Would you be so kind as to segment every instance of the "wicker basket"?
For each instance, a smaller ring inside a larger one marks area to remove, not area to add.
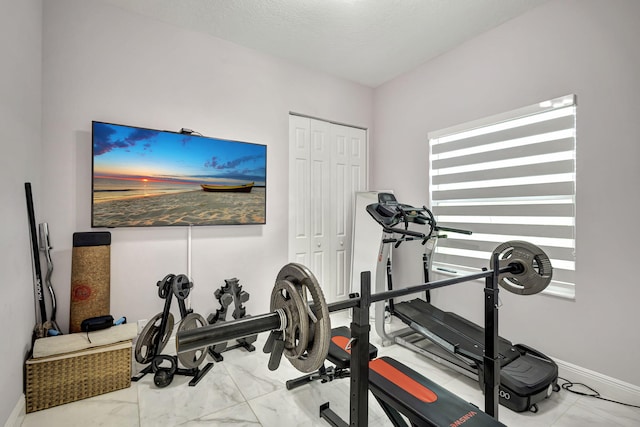
[[[26,361],[26,378],[25,382],[26,412],[28,413],[79,400],[129,387],[131,382],[131,340],[118,343],[76,352],[37,359],[30,359]]]

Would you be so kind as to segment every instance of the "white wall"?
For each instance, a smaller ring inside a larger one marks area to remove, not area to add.
[[[288,184],[288,112],[293,111],[370,127],[372,115],[372,89],[308,70],[209,36],[188,31],[93,1],[77,0],[44,2],[43,105],[43,210],[49,223],[54,247],[53,260],[56,267],[53,280],[59,294],[61,328],[68,326],[72,236],[76,231],[90,231],[91,163],[91,121],[96,120],[176,131],[185,126],[204,135],[267,144],[267,224],[262,226],[193,227],[193,309],[205,316],[220,306],[212,294],[228,278],[237,277],[251,297],[246,306],[249,314],[268,311],[270,293],[278,270],[287,262]],[[169,273],[187,273],[187,227],[170,228],[111,229],[111,311],[114,317],[125,316],[131,321],[151,317],[162,310],[164,301],[158,298],[156,283]],[[173,312],[179,314],[174,302]]]
[[[188,127],[210,136],[268,144],[268,164],[267,225],[193,228],[193,308],[205,316],[219,306],[212,293],[228,278],[237,277],[252,299],[246,304],[249,314],[266,312],[276,273],[287,260],[288,152],[288,112],[293,111],[362,126],[371,127],[373,90],[300,67],[208,36],[189,32],[91,1],[65,0],[44,3],[40,0],[27,0],[0,4],[0,51],[4,55],[0,72],[0,183],[3,198],[0,228],[0,267],[5,279],[0,302],[0,319],[5,327],[1,355],[0,419],[4,424],[22,391],[22,367],[34,323],[34,304],[29,242],[23,182],[33,182],[37,221],[50,223],[55,268],[52,280],[58,297],[58,322],[65,331],[68,326],[72,234],[77,231],[90,231],[91,120],[98,120],[172,130]],[[112,229],[111,268],[111,310],[114,316],[125,315],[131,320],[150,317],[162,310],[162,301],[157,296],[155,283],[169,273],[186,273],[187,228]]]
[[[33,327],[35,323],[30,241],[25,197],[24,182],[32,182],[37,221],[40,216],[42,190],[39,170],[41,143],[41,102],[42,0],[27,0],[18,2],[2,1],[0,17],[0,51],[2,58],[0,69],[0,184],[2,199],[0,206],[0,269],[3,279],[0,285],[0,324],[4,325],[0,350],[0,422],[4,424],[22,392],[22,368],[25,356],[30,347]]]
[[[639,213],[640,153],[640,51],[637,46],[640,35],[640,2],[633,0],[554,0],[481,36],[377,89],[375,93],[371,188],[393,188],[401,201],[419,205],[428,202],[428,132],[569,93],[578,95],[577,132],[577,288],[575,302],[540,295],[523,298],[502,291],[501,334],[517,342],[523,342],[560,359],[639,386],[640,373],[636,365],[640,355],[640,340],[638,335],[640,290],[635,274],[640,236]],[[482,322],[482,291],[470,292],[473,283],[439,290],[435,294],[436,304]],[[402,260],[402,279],[419,281],[419,260]]]

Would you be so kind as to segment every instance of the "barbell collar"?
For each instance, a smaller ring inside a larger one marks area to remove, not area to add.
[[[218,324],[208,325],[194,329],[181,331],[176,334],[176,349],[177,353],[182,353],[191,351],[233,340],[255,335],[262,332],[281,329],[281,318],[277,312],[271,312],[271,313],[241,318],[233,321],[225,322]]]

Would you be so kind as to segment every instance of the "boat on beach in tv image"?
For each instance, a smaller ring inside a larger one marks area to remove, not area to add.
[[[251,192],[254,185],[254,182],[244,184],[236,185],[211,185],[201,184],[202,190],[209,192],[242,192],[246,193]]]
[[[91,227],[181,226],[266,224],[266,145],[228,140],[93,121],[92,126],[93,156],[92,189],[93,187]]]

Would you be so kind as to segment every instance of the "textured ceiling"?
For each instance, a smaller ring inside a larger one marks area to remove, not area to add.
[[[216,37],[369,86],[375,87],[453,48],[467,40],[531,9],[549,0],[100,0],[112,5],[182,27],[210,34]]]

